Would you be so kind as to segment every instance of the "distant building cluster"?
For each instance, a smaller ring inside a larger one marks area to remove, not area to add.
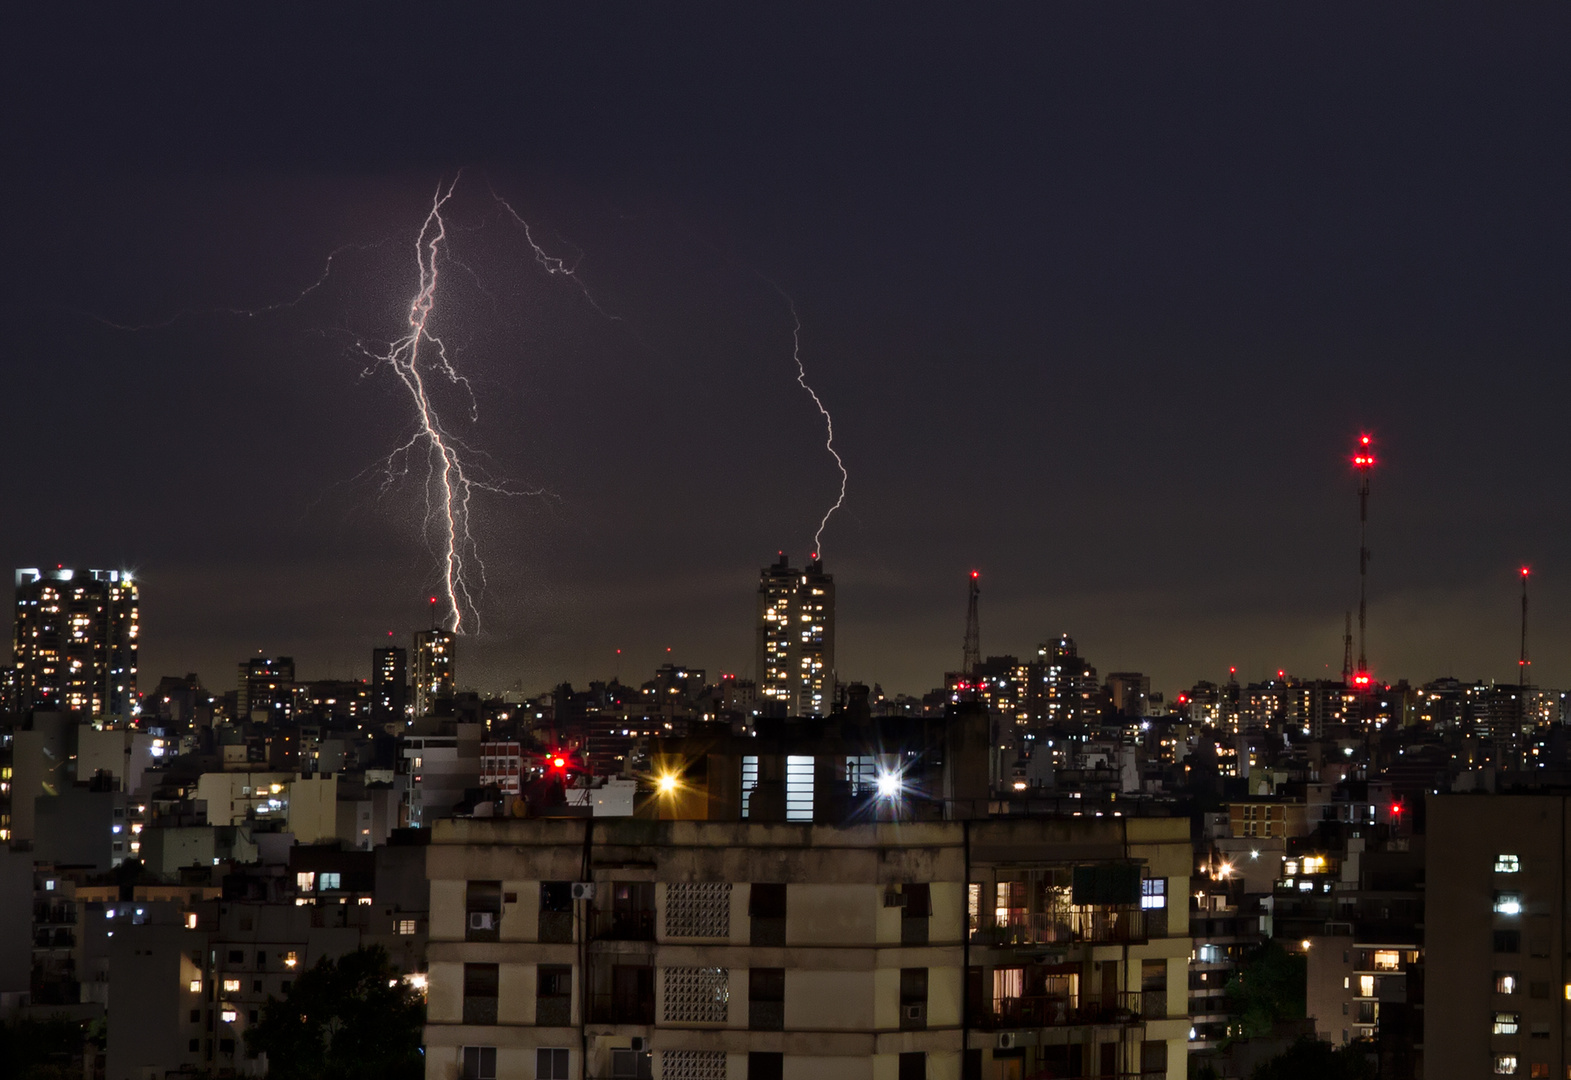
[[[12,661],[0,690],[0,1018],[65,1018],[87,1030],[67,1071],[97,1080],[266,1074],[245,1036],[317,961],[378,944],[427,1002],[424,1066],[429,1080],[781,1080],[822,1076],[880,1080],[1241,1077],[1309,1035],[1366,1057],[1381,1077],[1567,1075],[1563,917],[1571,770],[1565,695],[1525,684],[1442,678],[1420,683],[1229,676],[1165,695],[1140,671],[1098,672],[1066,633],[1019,655],[981,656],[973,611],[961,667],[923,696],[892,696],[835,668],[835,582],[819,560],[797,570],[784,556],[760,570],[754,671],[716,674],[671,660],[634,685],[618,678],[495,696],[462,689],[459,639],[437,627],[370,649],[369,679],[305,680],[294,656],[239,658],[231,684],[208,688],[196,674],[138,680],[139,594],[130,574],[98,570],[17,571]],[[1239,986],[1296,985],[1280,1009],[1244,1008]]]

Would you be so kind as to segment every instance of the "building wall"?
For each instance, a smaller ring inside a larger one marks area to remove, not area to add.
[[[1143,970],[1163,972],[1166,992],[1153,992],[1147,1016],[1126,1015],[1020,1033],[1028,1042],[1078,1039],[1117,1055],[1119,1072],[1140,1072],[1143,1046],[1160,1043],[1168,1077],[1184,1076],[1187,1027],[1187,895],[1191,860],[1187,821],[1082,820],[907,823],[843,827],[706,822],[539,820],[453,820],[437,824],[428,853],[432,905],[426,1075],[432,1080],[456,1080],[463,1046],[496,1046],[498,1076],[533,1077],[536,1047],[567,1047],[574,1076],[609,1076],[612,1050],[640,1037],[656,1053],[655,1076],[666,1052],[703,1051],[710,1073],[721,1063],[727,1080],[746,1077],[748,1051],[782,1052],[785,1076],[896,1079],[901,1052],[924,1052],[931,1080],[958,1080],[965,1048],[979,1055],[989,1077],[1009,1063],[988,1064],[1000,1043],[993,1029],[965,1028],[966,966],[993,963],[969,929],[968,883],[990,874],[986,860],[1074,863],[1106,861],[1136,862],[1168,886],[1160,936],[1119,942],[1067,944],[1061,961],[1083,965],[1088,984],[1139,1000]],[[539,940],[541,883],[585,880],[585,827],[593,828],[587,851],[601,915],[577,901],[573,925],[603,918],[614,882],[645,882],[653,890],[653,941],[588,941],[589,974],[580,966],[580,944]],[[653,1024],[614,1023],[603,1013],[611,964],[648,964],[654,977]],[[673,969],[721,969],[725,1008],[677,1019],[668,1010],[668,989],[686,975]],[[562,964],[574,970],[568,1027],[536,1026],[536,992],[541,964]],[[754,967],[784,970],[783,1029],[750,1028],[749,975]],[[754,883],[787,883],[783,942],[754,945],[750,905]],[[464,1024],[464,964],[498,964],[497,1023]],[[467,940],[466,905],[470,881],[499,881],[500,921],[492,941]],[[672,919],[674,890],[713,884],[705,917],[718,937],[685,937]],[[912,938],[900,900],[909,886],[926,884],[932,898],[925,943]],[[925,1023],[903,1023],[902,969],[926,969]],[[595,1011],[586,1024],[589,1060],[581,1061],[578,1027],[586,999]],[[1100,1053],[1086,1057],[1087,1076],[1099,1073]]]
[[[1428,840],[1431,853],[1445,853],[1431,862],[1426,879],[1424,1044],[1427,1077],[1438,1078],[1513,1075],[1500,1070],[1514,1064],[1515,1075],[1529,1077],[1537,1065],[1553,1078],[1567,1075],[1565,1010],[1568,985],[1566,921],[1566,849],[1570,806],[1563,795],[1450,795],[1428,800]],[[1497,1012],[1517,1016],[1517,1032],[1495,1034]],[[1504,893],[1519,897],[1520,909],[1495,911]],[[1502,856],[1515,857],[1518,870],[1512,874],[1495,871]],[[1498,977],[1512,975],[1514,994],[1497,993]]]

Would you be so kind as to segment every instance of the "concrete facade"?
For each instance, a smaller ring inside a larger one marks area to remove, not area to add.
[[[1563,795],[1466,795],[1433,796],[1428,802],[1428,845],[1435,857],[1426,884],[1425,982],[1427,986],[1424,1033],[1426,1076],[1438,1080],[1488,1076],[1565,1077],[1571,1060],[1567,1044],[1566,1012],[1571,995],[1571,973],[1567,969],[1567,846],[1571,799]]]
[[[431,889],[427,1080],[514,1078],[521,1080],[649,1075],[697,1080],[832,1077],[854,1080],[1016,1078],[1054,1069],[1054,1075],[1182,1077],[1186,1068],[1189,840],[1186,819],[1021,819],[837,826],[708,821],[577,820],[453,820],[436,825],[426,861]],[[1135,891],[1121,904],[1073,903],[1072,891],[1113,865]],[[594,899],[570,899],[574,882],[594,885]]]

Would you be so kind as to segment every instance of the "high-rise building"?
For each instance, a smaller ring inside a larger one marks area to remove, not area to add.
[[[758,594],[757,644],[755,657],[760,705],[764,711],[786,715],[826,715],[833,709],[835,681],[834,646],[834,577],[823,572],[821,560],[813,560],[801,571],[792,568],[783,552],[776,563],[761,570]]]
[[[439,700],[452,698],[455,691],[454,665],[455,661],[455,634],[444,629],[435,628],[414,634],[415,667],[414,684],[414,713],[421,716],[433,714]]]
[[[16,600],[14,631],[15,696],[18,709],[51,710],[129,717],[135,708],[139,622],[139,592],[129,573],[112,570],[75,570],[59,567],[45,572],[35,568],[15,570]]]
[[[408,695],[408,651],[402,647],[389,646],[373,650],[373,663],[371,685],[371,707],[373,718],[382,722],[404,719],[407,711]]]
[[[251,720],[256,712],[264,714],[259,719],[281,721],[291,719],[294,711],[295,665],[292,657],[283,656],[275,658],[258,657],[238,662],[236,721]]]

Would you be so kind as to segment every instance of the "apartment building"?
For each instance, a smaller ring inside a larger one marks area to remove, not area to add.
[[[586,1080],[591,1077],[678,1080],[1018,1080],[1031,1076],[1180,1078],[1186,1070],[1189,836],[1184,818],[1009,818],[827,824],[776,820],[460,819],[436,823],[426,861],[431,884],[430,973],[426,1060],[429,1080]]]
[[[1428,799],[1428,847],[1434,858],[1427,878],[1424,956],[1427,991],[1424,1016],[1425,1074],[1429,1078],[1486,1077],[1563,1078],[1571,1067],[1566,1016],[1571,995],[1566,910],[1568,824],[1571,820],[1571,798],[1564,794],[1500,795],[1439,795]]]

